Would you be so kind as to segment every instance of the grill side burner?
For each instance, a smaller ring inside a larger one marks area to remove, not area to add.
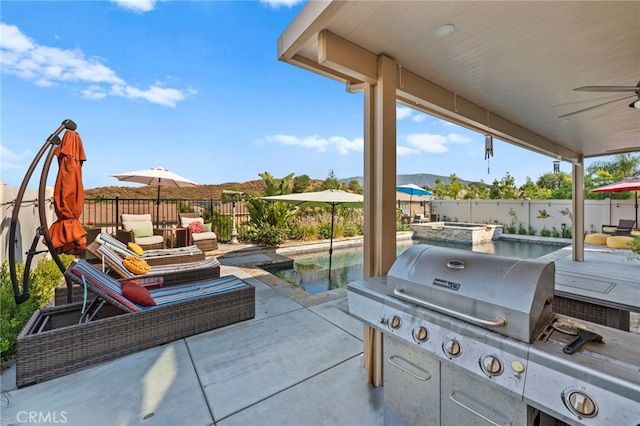
[[[519,260],[459,250],[416,246],[400,255],[387,275],[350,283],[348,287],[349,312],[384,333],[384,349],[385,423],[427,425],[480,424],[504,424],[528,426],[544,426],[565,423],[572,425],[640,425],[640,336],[586,322],[579,324],[602,336],[602,342],[587,342],[572,355],[561,350],[576,337],[558,330],[556,321],[580,321],[555,314],[552,307],[555,265],[535,260]]]

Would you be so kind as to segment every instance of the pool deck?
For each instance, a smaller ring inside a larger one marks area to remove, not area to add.
[[[217,255],[222,264],[221,275],[235,275],[256,286],[256,318],[176,341],[41,383],[20,389],[15,389],[15,367],[3,371],[1,377],[1,425],[15,425],[30,422],[72,425],[249,425],[383,425],[383,388],[373,388],[366,383],[366,374],[361,365],[363,324],[347,314],[346,289],[338,289],[319,295],[309,295],[279,280],[256,265],[283,260],[280,251],[266,250],[251,246],[229,246],[221,244]],[[612,270],[622,279],[632,281],[640,274],[640,262],[627,260],[628,250],[607,251],[588,248],[586,262],[571,262],[583,279],[611,279]],[[558,265],[566,263],[566,255],[558,258]]]

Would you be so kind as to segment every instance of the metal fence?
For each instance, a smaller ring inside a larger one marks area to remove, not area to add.
[[[224,242],[230,241],[234,217],[234,203],[211,199],[206,200],[184,199],[160,200],[159,205],[155,199],[128,199],[116,197],[112,198],[85,200],[82,214],[80,221],[84,224],[91,223],[104,232],[112,233],[121,228],[121,214],[150,214],[157,228],[168,228],[179,225],[179,213],[196,212],[203,216],[206,222],[212,223],[219,241]],[[235,202],[235,213],[236,227],[240,233],[240,224],[251,219],[248,211],[242,202]]]

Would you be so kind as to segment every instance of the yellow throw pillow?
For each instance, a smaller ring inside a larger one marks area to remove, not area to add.
[[[144,255],[144,251],[141,246],[133,242],[128,242],[128,248],[135,253],[140,256]]]
[[[140,258],[132,256],[128,256],[122,261],[125,268],[131,272],[136,275],[143,275],[150,271],[150,267],[146,261]]]

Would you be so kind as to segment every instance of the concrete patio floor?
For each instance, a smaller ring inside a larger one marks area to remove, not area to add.
[[[362,324],[347,314],[346,288],[311,296],[281,281],[254,265],[281,260],[276,253],[257,251],[249,246],[222,246],[216,255],[221,259],[221,275],[235,275],[256,286],[256,318],[180,340],[21,389],[15,389],[15,368],[6,369],[1,376],[1,425],[15,425],[27,423],[78,425],[222,425],[383,425],[383,388],[374,389],[366,382],[366,373],[362,366]],[[592,251],[589,256],[590,260],[614,259],[610,252]],[[636,260],[625,280],[633,281],[635,271],[640,272],[640,266]],[[615,256],[618,267],[622,257]],[[557,262],[566,262],[564,255]]]

